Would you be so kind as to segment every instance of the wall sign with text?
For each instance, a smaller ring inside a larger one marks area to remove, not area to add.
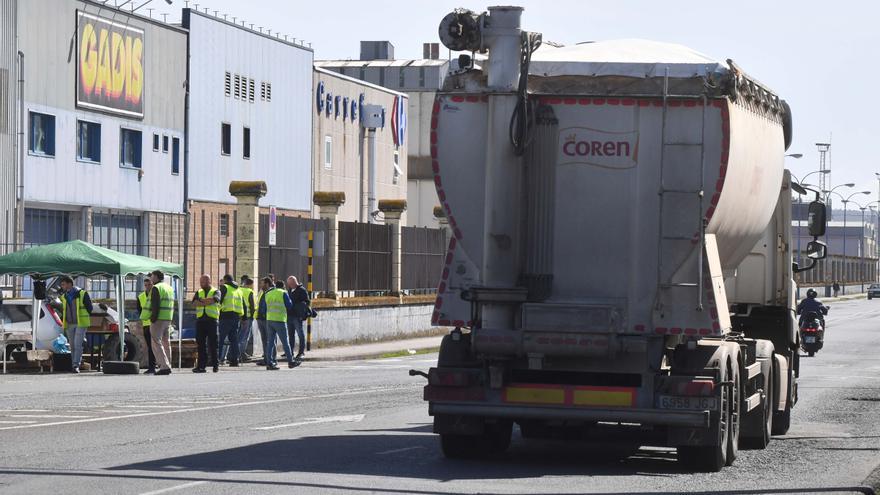
[[[77,106],[90,109],[120,114],[137,118],[144,118],[144,89],[145,85],[144,54],[145,49],[144,30],[121,22],[77,11]]]

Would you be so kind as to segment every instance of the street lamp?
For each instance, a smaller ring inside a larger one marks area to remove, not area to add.
[[[843,279],[842,292],[845,296],[846,284],[848,278],[847,257],[846,243],[847,237],[846,233],[847,221],[847,205],[853,197],[859,194],[871,195],[871,191],[863,191],[855,192],[845,198],[838,193],[834,192],[834,189],[841,186],[837,186],[828,191],[828,194],[835,194],[840,197],[844,205],[843,243],[843,274],[842,272]],[[854,184],[847,184],[848,188],[854,186]]]
[[[867,253],[866,238],[864,230],[865,228],[865,211],[869,209],[873,212],[876,203],[880,203],[880,201],[875,200],[864,205],[862,205],[855,201],[852,202],[857,205],[861,211],[862,215],[860,227],[862,231],[859,238],[860,254],[861,261],[859,271],[862,288],[862,292],[864,292],[864,284],[868,274],[866,268],[865,261],[867,258]],[[874,237],[872,234],[872,241]]]

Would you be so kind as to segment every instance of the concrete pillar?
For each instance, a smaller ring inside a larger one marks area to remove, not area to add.
[[[401,296],[402,264],[401,217],[407,206],[406,200],[380,200],[378,204],[379,211],[383,213],[385,224],[390,226],[392,234],[391,257],[391,279],[390,294],[393,298]]]
[[[345,196],[344,192],[326,192],[316,191],[313,196],[313,202],[319,209],[319,218],[327,220],[328,224],[326,240],[327,244],[327,288],[323,296],[335,300],[338,296],[338,279],[339,225],[338,217],[339,209],[345,202]]]
[[[242,275],[248,275],[255,279],[259,276],[259,200],[267,194],[267,187],[265,181],[231,181],[229,188],[229,193],[237,199],[236,214],[237,212],[234,277],[238,278]]]

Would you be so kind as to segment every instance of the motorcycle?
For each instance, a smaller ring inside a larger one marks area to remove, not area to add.
[[[824,331],[825,333],[824,321],[818,312],[810,311],[803,314],[800,325],[801,348],[811,357],[823,347],[824,341]],[[827,309],[821,313],[827,314]]]

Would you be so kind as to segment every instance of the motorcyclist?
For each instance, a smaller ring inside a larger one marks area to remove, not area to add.
[[[816,299],[818,293],[813,289],[809,289],[806,294],[806,298],[799,303],[796,310],[798,315],[800,315],[799,326],[803,325],[807,313],[814,312],[818,317],[823,328],[825,328],[825,324],[824,315],[827,315],[829,308]]]

